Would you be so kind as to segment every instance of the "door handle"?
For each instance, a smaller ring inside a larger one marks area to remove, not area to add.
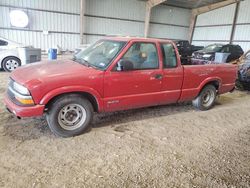
[[[153,76],[155,77],[153,78],[160,80],[162,80],[163,76],[162,74],[157,74]]]

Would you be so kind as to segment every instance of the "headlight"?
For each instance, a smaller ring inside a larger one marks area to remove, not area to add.
[[[31,95],[28,89],[25,87],[17,83],[13,80],[10,80],[9,86],[8,89],[8,94],[10,98],[15,104],[20,105],[26,106],[33,105],[35,104]]]
[[[19,93],[23,95],[30,95],[30,94],[29,90],[25,87],[15,82],[13,84],[14,91],[15,90]]]
[[[209,54],[205,54],[204,56],[203,54],[203,58],[209,58],[213,55]]]

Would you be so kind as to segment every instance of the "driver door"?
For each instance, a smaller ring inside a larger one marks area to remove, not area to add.
[[[159,104],[160,95],[162,80],[162,71],[160,67],[158,49],[157,51],[157,46],[155,43],[141,42],[133,42],[125,53],[120,60],[124,60],[128,61],[133,64],[131,70],[121,71],[117,68],[117,62],[112,70],[105,73],[104,80],[104,105],[105,111],[112,111],[129,109],[150,106]]]

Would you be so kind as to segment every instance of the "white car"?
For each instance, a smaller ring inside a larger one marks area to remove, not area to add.
[[[8,40],[4,38],[0,37],[0,69],[4,69],[6,71],[10,72],[14,70],[18,67],[22,65],[19,55],[18,50],[19,47],[24,47],[24,45]]]

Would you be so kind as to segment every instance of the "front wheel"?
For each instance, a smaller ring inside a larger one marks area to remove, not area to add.
[[[208,85],[203,88],[203,89],[197,97],[197,98],[192,101],[194,107],[198,109],[203,111],[208,110],[213,107],[216,97],[216,88],[212,85]]]
[[[65,137],[69,137],[79,135],[86,131],[88,128],[92,120],[93,116],[93,107],[91,103],[86,99],[83,97],[79,95],[74,94],[70,94],[62,97],[60,97],[53,102],[49,107],[48,114],[47,112],[46,117],[49,127],[53,133],[59,136]]]

